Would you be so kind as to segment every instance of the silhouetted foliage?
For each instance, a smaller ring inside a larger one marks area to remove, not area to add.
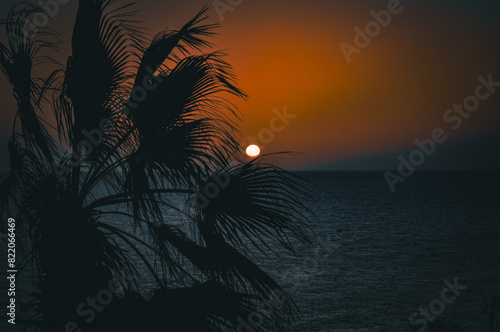
[[[49,68],[58,64],[44,53],[57,48],[58,34],[45,28],[29,29],[26,22],[42,9],[25,3],[15,6],[1,23],[7,29],[8,45],[0,44],[0,67],[12,86],[17,106],[16,121],[9,144],[11,167],[10,174],[0,187],[0,207],[5,217],[16,217],[19,235],[28,246],[29,254],[25,263],[35,267],[38,291],[31,300],[35,315],[25,323],[31,329],[43,331],[63,331],[68,322],[75,321],[83,331],[212,331],[235,330],[239,318],[246,320],[257,302],[267,299],[281,287],[250,259],[253,247],[267,252],[273,241],[293,250],[289,237],[308,242],[303,230],[305,208],[300,198],[307,194],[299,181],[286,171],[264,163],[262,158],[246,162],[239,152],[237,123],[238,115],[225,96],[247,97],[235,84],[235,77],[222,52],[205,51],[213,46],[205,39],[214,35],[215,25],[205,23],[206,8],[180,29],[159,33],[148,43],[135,18],[137,13],[130,4],[121,6],[113,0],[80,0],[72,37],[71,52],[64,67],[43,78],[33,77],[35,67]],[[116,292],[113,300],[86,323],[75,311],[86,298],[109,288],[113,279]],[[286,296],[267,323],[254,330],[282,330],[297,315],[293,302]],[[200,198],[206,187],[223,177],[229,182],[219,186],[217,195],[201,206]],[[156,281],[148,295],[135,280],[147,273]],[[164,211],[171,209],[183,216],[181,225]]]

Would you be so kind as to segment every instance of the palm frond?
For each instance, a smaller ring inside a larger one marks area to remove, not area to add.
[[[141,31],[131,18],[137,12],[129,9],[130,5],[122,6],[112,10],[110,7],[114,1],[106,0],[80,0],[77,16],[73,32],[72,47],[72,56],[69,57],[64,81],[59,98],[59,114],[60,123],[65,123],[68,128],[68,123],[73,122],[69,129],[72,136],[74,149],[82,136],[82,130],[90,131],[100,128],[101,121],[106,118],[110,119],[117,105],[117,100],[128,90],[127,85],[134,63],[134,45],[141,40]]]
[[[22,132],[27,144],[34,149],[39,149],[40,156],[52,163],[52,154],[54,150],[53,142],[47,130],[43,124],[44,120],[36,113],[46,90],[43,86],[50,83],[52,79],[45,80],[33,77],[33,68],[37,65],[53,63],[50,58],[39,55],[44,49],[55,49],[58,38],[55,33],[45,28],[38,28],[34,30],[27,25],[31,18],[43,10],[39,7],[25,3],[21,3],[13,7],[10,11],[7,19],[1,20],[0,25],[5,25],[9,47],[0,43],[0,67],[10,83],[17,103],[17,116],[20,121]],[[41,87],[38,82],[43,82]]]
[[[254,243],[259,248],[271,249],[267,238],[275,239],[286,248],[293,251],[293,247],[289,241],[289,235],[305,242],[310,242],[302,230],[307,224],[306,215],[310,212],[305,207],[304,200],[309,196],[309,191],[296,176],[284,170],[274,166],[261,163],[263,156],[247,163],[220,170],[200,184],[198,194],[191,203],[199,211],[201,227],[209,234],[213,232],[239,247],[247,248],[249,243]],[[219,192],[214,192],[214,184]]]
[[[166,60],[178,62],[180,60],[179,56],[175,54],[175,50],[179,51],[182,56],[190,55],[190,49],[201,51],[201,48],[213,46],[203,38],[215,35],[213,31],[218,25],[214,24],[199,24],[208,18],[204,15],[209,7],[204,7],[192,20],[187,23],[178,31],[162,32],[157,33],[147,48],[143,50],[143,54],[141,58],[141,62],[137,74],[134,86],[139,86],[143,84],[145,80],[157,71]]]

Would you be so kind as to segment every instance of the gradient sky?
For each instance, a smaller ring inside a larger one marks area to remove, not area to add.
[[[497,40],[500,35],[500,5],[498,1],[482,0],[469,1],[403,0],[401,13],[393,16],[391,22],[358,54],[353,54],[351,63],[347,62],[339,45],[343,42],[353,44],[356,25],[362,29],[373,19],[370,12],[386,9],[389,1],[247,0],[225,13],[223,22],[215,10],[213,1],[166,1],[138,0],[138,7],[142,9],[141,19],[152,35],[166,28],[177,28],[191,18],[205,5],[209,6],[210,21],[221,25],[218,36],[212,40],[219,48],[229,51],[228,59],[239,78],[239,86],[250,95],[249,101],[235,100],[236,104],[245,117],[242,123],[243,140],[257,136],[261,130],[269,127],[274,115],[273,110],[286,108],[295,118],[265,146],[264,152],[296,150],[299,154],[282,157],[275,162],[289,169],[380,170],[397,168],[399,154],[406,156],[415,148],[414,139],[427,139],[435,128],[444,128],[449,137],[419,169],[500,169],[500,88],[454,132],[442,118],[445,111],[474,92],[478,83],[477,77],[492,74],[494,81],[500,81],[500,48]],[[6,147],[15,110],[8,83],[0,77],[0,169],[8,169]],[[49,24],[63,32],[63,52],[67,53],[77,1],[71,0]],[[3,0],[0,4],[1,17],[5,17],[9,7],[17,1]]]

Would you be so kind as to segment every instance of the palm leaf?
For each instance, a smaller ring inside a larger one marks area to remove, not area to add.
[[[190,49],[201,51],[201,49],[213,45],[200,37],[208,37],[214,35],[213,29],[218,26],[214,24],[199,25],[207,18],[203,16],[209,8],[205,7],[190,21],[183,26],[179,31],[160,32],[154,37],[149,46],[143,52],[140,65],[138,69],[134,86],[138,86],[142,85],[147,77],[158,70],[166,60],[177,61],[181,60],[173,51],[178,50],[182,55],[186,55],[190,54]]]
[[[256,244],[256,247],[271,249],[267,238],[275,239],[286,248],[293,251],[293,247],[288,240],[290,235],[305,242],[309,242],[303,231],[305,225],[307,225],[306,214],[310,212],[305,208],[304,201],[308,196],[308,190],[297,177],[292,174],[274,166],[260,163],[262,157],[244,164],[221,170],[217,172],[200,184],[198,195],[194,199],[192,203],[199,212],[200,228],[206,230],[207,234],[215,234],[224,238],[238,247],[248,248],[248,242]],[[209,191],[214,184],[218,189],[218,193],[214,194]],[[228,184],[220,186],[220,182]]]
[[[129,9],[130,5],[121,6],[115,9],[109,8],[115,1],[105,0],[80,0],[77,16],[73,32],[72,47],[72,56],[69,57],[64,81],[58,98],[57,109],[60,129],[66,129],[71,137],[73,149],[77,151],[77,144],[83,139],[82,130],[91,131],[100,128],[100,124],[103,119],[111,119],[113,113],[119,108],[120,97],[128,89],[127,85],[134,63],[134,45],[141,42],[141,31],[130,18],[136,12]]]
[[[17,105],[17,117],[20,121],[22,132],[27,144],[34,149],[39,150],[40,157],[45,158],[48,162],[52,162],[52,155],[54,148],[52,139],[43,124],[43,120],[36,112],[45,93],[47,84],[51,84],[52,76],[46,80],[33,77],[33,68],[37,65],[47,64],[53,62],[48,58],[40,55],[41,51],[50,48],[56,48],[57,35],[47,29],[40,28],[38,32],[30,29],[27,24],[32,16],[42,11],[38,6],[21,3],[11,9],[7,19],[0,21],[0,25],[5,25],[8,38],[9,47],[0,43],[0,67],[12,86]],[[38,82],[43,82],[41,87]]]

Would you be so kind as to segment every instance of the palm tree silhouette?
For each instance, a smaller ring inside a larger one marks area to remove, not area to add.
[[[43,9],[25,3],[12,8],[7,18],[0,23],[7,28],[8,45],[0,44],[0,67],[12,86],[18,107],[9,145],[11,172],[0,188],[0,207],[5,217],[16,216],[18,237],[22,237],[29,251],[24,266],[34,266],[37,291],[32,297],[33,316],[22,322],[30,328],[41,331],[170,331],[216,331],[233,330],[255,310],[254,304],[268,300],[273,292],[282,292],[280,286],[251,260],[251,252],[256,248],[264,252],[272,250],[274,241],[293,251],[290,237],[307,242],[304,227],[306,209],[302,200],[307,191],[293,175],[258,158],[248,162],[239,153],[237,122],[239,117],[226,95],[247,98],[235,85],[235,78],[222,52],[205,52],[213,46],[205,38],[213,36],[216,25],[205,23],[207,7],[180,29],[159,33],[147,44],[142,28],[137,26],[132,5],[118,6],[114,0],[80,0],[72,37],[72,51],[65,68],[57,69],[45,78],[34,77],[37,67],[46,68],[58,64],[43,53],[57,48],[58,33],[42,27],[33,28],[27,22]],[[285,294],[267,321],[252,325],[254,331],[283,330],[296,316],[296,307]],[[96,294],[103,296],[112,285],[116,292],[105,308],[96,306],[94,312],[82,314],[82,303]],[[146,294],[137,280],[147,273],[156,284]],[[183,215],[181,226],[166,213],[167,209]],[[50,113],[56,121],[48,121]]]

